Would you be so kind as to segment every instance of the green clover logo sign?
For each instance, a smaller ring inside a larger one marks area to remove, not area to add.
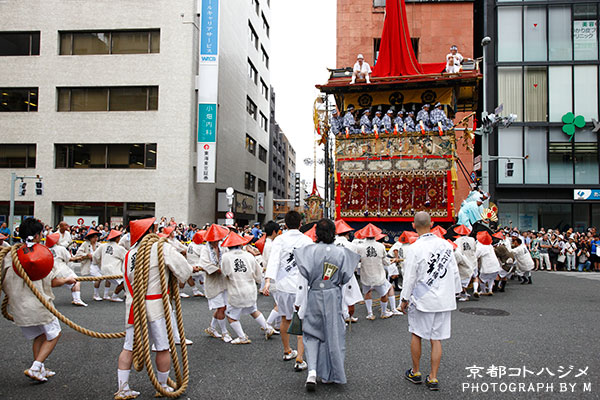
[[[575,127],[582,129],[585,125],[585,120],[583,116],[575,116],[572,112],[568,112],[562,116],[562,121],[564,124],[562,128],[563,132],[570,136],[570,140],[572,140],[575,133]]]

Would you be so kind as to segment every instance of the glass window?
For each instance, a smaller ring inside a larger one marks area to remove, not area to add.
[[[386,5],[386,0],[373,0],[373,7],[385,7]]]
[[[265,49],[261,45],[262,61],[265,65],[268,70],[269,67],[269,57]]]
[[[159,53],[160,47],[160,30],[141,30],[139,31],[113,31],[91,32],[60,32],[60,55],[83,55],[106,54],[136,54]]]
[[[549,89],[549,122],[560,122],[563,115],[573,109],[572,102],[572,70],[571,66],[558,66],[554,67],[550,66],[548,71]]]
[[[36,168],[36,144],[0,144],[0,168]]]
[[[269,95],[268,91],[269,91],[268,87],[262,79],[261,77],[261,93],[263,97],[267,100],[269,100],[268,94]]]
[[[139,87],[121,87],[109,88],[93,87],[89,88],[85,87],[81,88],[58,88],[58,111],[135,111],[158,110],[158,87],[154,86],[141,86]]]
[[[262,129],[266,132],[268,131],[268,120],[266,116],[261,112],[260,115],[260,125]]]
[[[0,112],[26,112],[30,111],[33,112],[38,110],[38,88],[0,88]]]
[[[245,189],[251,191],[255,191],[256,183],[256,177],[250,173],[246,171],[245,176]]]
[[[249,36],[251,44],[258,50],[258,37],[255,30],[250,22],[249,23],[248,25],[249,29]]]
[[[250,60],[249,59],[247,60],[248,66],[248,75],[251,80],[256,84],[258,83],[258,74],[256,69]]]
[[[584,116],[585,120],[589,121],[593,118],[598,119],[598,73],[597,66],[574,66],[574,83],[575,103],[574,110],[575,114]]]
[[[513,156],[518,157],[522,157],[523,151],[522,127],[511,127],[511,128],[498,129],[498,140],[499,156],[504,157],[508,157]],[[523,161],[518,159],[498,159],[498,182],[502,184],[516,183],[519,184],[523,183]],[[511,175],[509,163],[512,163],[512,177]]]
[[[247,110],[248,114],[254,118],[256,121],[257,117],[257,107],[255,103],[248,97],[247,98]]]
[[[572,218],[571,204],[552,203],[540,203],[539,207],[540,227],[544,227],[546,229],[558,229],[563,231],[570,227]]]
[[[597,19],[597,5],[593,3],[587,4],[573,4],[573,28],[574,60],[593,60],[598,58],[598,39],[597,30],[598,26]]]
[[[268,154],[267,150],[262,146],[259,146],[259,158],[262,162],[266,163],[267,159],[267,154]]]
[[[550,184],[573,184],[573,171],[572,142],[549,142],[549,152],[548,156],[550,176]],[[551,131],[556,129],[560,130],[562,128],[551,128]]]
[[[270,35],[270,27],[264,14],[262,14],[262,16],[263,28],[268,38]]]
[[[571,7],[559,6],[549,7],[549,14],[548,18],[549,22],[549,27],[548,31],[549,39],[549,60],[572,60],[571,20]]]
[[[147,110],[148,104],[147,105],[148,95],[148,88],[144,87],[123,87],[119,88],[110,88],[110,100],[109,111],[143,111]]]
[[[0,56],[21,56],[40,55],[40,31],[36,32],[0,32]]]
[[[526,6],[524,9],[524,47],[525,45],[524,57],[525,61],[545,61],[547,57],[546,26],[546,7],[538,7]]]
[[[251,137],[252,136],[246,135],[246,150],[253,155],[256,155],[256,140]]]
[[[498,105],[503,104],[505,113],[507,115],[512,113],[517,115],[517,121],[523,121],[523,84],[522,71],[521,67],[498,67]]]
[[[575,184],[598,184],[599,182],[598,147],[598,142],[586,143],[576,142],[574,145],[574,156],[575,178]]]
[[[547,72],[546,67],[525,67],[525,121],[530,122],[534,122],[547,121],[547,89]]]
[[[522,24],[521,7],[498,7],[498,40],[496,41],[498,50],[497,51],[498,61],[522,61]]]
[[[525,154],[529,157],[524,161],[525,165],[525,184],[544,184],[548,183],[547,150],[547,132],[546,128],[536,128],[526,127],[525,142]]]
[[[82,32],[80,33],[72,33],[72,53],[60,53],[63,54],[81,55],[104,54],[110,54],[110,32]]]
[[[57,144],[55,147],[55,164],[56,168],[101,168],[124,169],[151,168],[156,168],[156,144]]]

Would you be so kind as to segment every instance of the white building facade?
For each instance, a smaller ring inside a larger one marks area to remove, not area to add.
[[[201,0],[169,0],[113,2],[107,0],[0,2],[0,117],[0,180],[7,183],[0,186],[0,219],[7,219],[11,171],[20,176],[39,176],[43,178],[44,194],[36,197],[33,181],[29,181],[25,196],[17,197],[16,218],[32,215],[52,225],[65,218],[72,223],[81,218],[116,224],[147,215],[174,217],[179,222],[202,224],[222,218],[218,206],[219,193],[231,185],[236,191],[234,209],[242,210],[240,224],[266,218],[271,209],[257,214],[256,202],[259,190],[266,188],[268,154],[258,153],[268,148],[269,95],[261,93],[262,82],[269,88],[268,60],[270,48],[268,34],[270,12],[267,1],[237,0],[221,1],[216,184],[197,183],[197,100],[196,77],[198,73],[199,35]],[[247,110],[250,99],[257,106],[253,116]],[[249,33],[251,25],[257,37],[252,43]],[[251,77],[250,64],[257,70]]]

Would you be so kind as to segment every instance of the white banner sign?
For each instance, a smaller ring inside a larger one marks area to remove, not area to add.
[[[257,212],[260,213],[265,213],[265,193],[263,192],[258,192],[257,195]]]
[[[81,226],[91,226],[93,221],[97,225],[99,221],[97,216],[64,216],[63,219],[66,223],[70,225]]]
[[[198,156],[197,171],[197,183],[215,183],[216,157],[216,142],[199,142],[197,152]]]

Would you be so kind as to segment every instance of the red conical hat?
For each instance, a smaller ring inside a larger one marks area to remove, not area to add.
[[[168,226],[170,227],[166,227],[163,229],[163,233],[168,236],[174,231],[174,226]]]
[[[336,234],[338,235],[353,231],[355,230],[347,224],[343,219],[338,219],[340,220],[335,221],[336,230]]]
[[[138,242],[139,240],[145,233],[155,222],[155,217],[150,217],[152,218],[148,218],[130,221],[129,225],[130,227],[130,242],[131,246]]]
[[[85,238],[89,238],[87,237],[94,235],[99,235],[99,232],[91,228],[90,230],[89,228],[89,230],[85,236]]]
[[[360,235],[361,238],[375,238],[380,234],[382,233],[381,229],[370,223],[355,233],[357,234],[355,235]]]
[[[230,234],[230,230],[227,228],[217,224],[212,224],[207,231],[205,235],[205,240],[209,242],[218,241],[222,240]]]
[[[492,243],[492,238],[490,234],[486,231],[481,231],[477,233],[477,239],[481,244],[486,245],[491,245]]]
[[[112,229],[107,237],[106,241],[107,240],[110,240],[114,238],[118,237],[122,235],[122,232],[114,229]]]
[[[445,229],[438,225],[431,230],[431,234],[432,233],[439,237],[443,238],[443,237],[447,232]]]
[[[492,235],[494,237],[502,240],[504,239],[504,235],[502,231],[500,231]]]
[[[410,236],[409,239],[409,244],[413,244],[419,237],[420,236]]]
[[[17,255],[19,262],[20,260],[21,265],[31,280],[34,281],[45,278],[51,271],[54,265],[54,258],[48,247],[36,243],[30,248],[23,246],[17,250]],[[17,270],[13,262],[13,269],[18,276],[22,277]]]
[[[205,230],[202,230],[198,231],[194,234],[193,239],[192,239],[195,244],[201,244],[203,243],[205,239],[204,238],[206,232]]]
[[[463,236],[470,234],[471,230],[465,226],[464,225],[460,225],[454,228],[454,232],[458,235]]]
[[[245,238],[234,232],[231,232],[223,242],[220,247],[232,247],[241,246],[245,245],[251,241],[252,237],[247,237]],[[210,228],[209,231],[210,233]]]
[[[254,244],[255,246],[261,253],[262,255],[266,241],[267,234],[263,234],[260,239],[255,242]]]
[[[375,239],[377,241],[378,241],[387,237],[387,235],[383,233],[382,233],[378,235],[377,235]]]
[[[303,233],[314,241],[312,242],[316,242],[317,239],[316,234],[316,224],[315,224],[307,231]]]
[[[453,246],[453,249],[455,249],[459,246],[457,244],[449,239],[446,240]]]
[[[399,242],[402,243],[411,243],[409,239],[413,237],[417,239],[418,235],[416,232],[411,231],[404,231],[401,235],[399,239]]]
[[[46,247],[50,248],[57,244],[60,238],[60,234],[58,233],[54,233],[47,236],[46,239],[45,243]]]

